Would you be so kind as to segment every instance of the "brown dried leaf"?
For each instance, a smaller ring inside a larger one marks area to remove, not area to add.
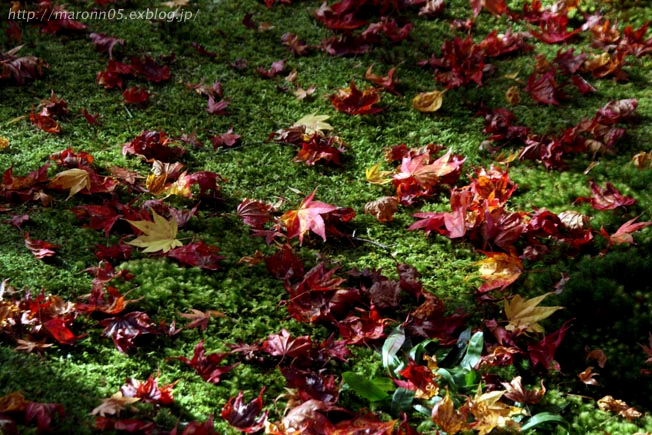
[[[597,401],[598,408],[604,411],[612,412],[616,412],[623,417],[630,421],[637,418],[641,417],[643,415],[633,407],[630,407],[625,401],[614,399],[612,396],[608,395]]]
[[[600,368],[604,368],[605,365],[607,360],[607,357],[604,351],[600,349],[596,349],[589,351],[588,348],[586,349],[587,353],[586,360],[595,360]]]
[[[467,417],[455,409],[453,402],[448,391],[447,391],[446,396],[433,407],[431,418],[439,427],[449,435],[453,435],[461,431],[468,429],[467,422],[466,424]]]
[[[579,379],[585,384],[588,385],[598,386],[599,384],[595,377],[599,375],[598,373],[594,373],[593,371],[593,367],[589,366],[582,372],[578,374]]]
[[[391,196],[385,196],[373,201],[369,202],[365,204],[364,209],[365,214],[374,215],[379,222],[388,222],[393,220],[393,215],[398,209],[398,198]]]
[[[641,152],[633,156],[631,160],[637,169],[652,169],[652,151],[648,152]]]

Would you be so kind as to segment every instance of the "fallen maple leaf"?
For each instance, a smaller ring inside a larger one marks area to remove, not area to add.
[[[489,257],[477,263],[481,266],[479,270],[481,277],[485,281],[477,291],[484,293],[497,288],[504,289],[518,279],[524,269],[520,258],[514,253],[507,254],[491,252],[485,254]]]
[[[67,198],[68,199],[84,189],[89,190],[91,189],[91,181],[89,172],[83,169],[77,168],[72,168],[56,174],[47,187],[58,189],[69,189],[69,194]]]
[[[604,236],[608,241],[608,245],[630,244],[634,244],[632,233],[649,226],[652,225],[652,221],[641,222],[633,223],[641,216],[637,216],[621,225],[615,233],[610,236],[601,226],[600,234]]]
[[[374,114],[381,112],[383,109],[379,107],[374,107],[374,105],[380,102],[381,98],[377,88],[369,88],[362,91],[357,88],[354,81],[351,82],[348,88],[339,88],[336,93],[330,96],[330,100],[336,110],[351,115]]]
[[[417,94],[414,98],[412,102],[413,107],[418,111],[430,113],[438,111],[441,107],[443,102],[443,96],[446,91],[431,91]]]
[[[302,200],[298,210],[291,210],[285,213],[281,216],[281,220],[287,228],[288,238],[298,237],[301,245],[305,234],[311,231],[320,236],[325,242],[326,238],[325,232],[326,228],[322,215],[337,210],[336,206],[313,200],[316,190]]]
[[[186,325],[185,329],[199,328],[201,331],[205,331],[207,329],[209,322],[212,317],[225,317],[225,314],[215,310],[208,310],[204,312],[190,307],[191,313],[177,313],[182,317],[192,321]]]
[[[469,399],[468,406],[471,413],[476,420],[471,427],[481,435],[486,435],[495,428],[518,427],[518,423],[511,419],[511,416],[527,412],[521,408],[511,406],[499,401],[506,391],[491,391],[483,394],[479,385],[475,397]]]
[[[432,420],[436,424],[445,432],[450,435],[454,435],[459,432],[468,429],[467,420],[467,416],[455,409],[454,405],[447,388],[446,392],[446,396],[433,407],[431,415]]]
[[[618,189],[609,182],[606,181],[605,188],[601,188],[597,183],[590,181],[590,187],[594,196],[588,197],[578,197],[575,201],[576,203],[583,202],[589,202],[594,209],[603,211],[606,210],[612,210],[621,207],[631,206],[637,202],[634,198],[622,195]]]
[[[368,68],[365,74],[365,79],[369,81],[375,85],[380,86],[387,91],[395,95],[401,97],[400,93],[396,91],[395,87],[398,83],[394,76],[396,67],[391,68],[388,72],[386,76],[380,76],[372,73],[373,65]]]
[[[197,241],[184,246],[174,248],[169,251],[167,256],[174,259],[183,264],[192,267],[197,267],[208,270],[216,270],[220,268],[219,261],[225,258],[217,253],[221,250],[216,246],[208,244],[202,241]]]
[[[516,376],[510,383],[505,382],[501,383],[505,389],[504,397],[505,397],[516,402],[533,405],[539,403],[542,399],[546,391],[542,380],[541,383],[541,389],[531,390],[527,390],[523,385],[521,376]]]
[[[122,392],[118,391],[110,397],[102,400],[102,403],[91,411],[90,415],[98,415],[101,417],[108,415],[119,415],[119,413],[129,405],[137,402],[141,399],[137,397],[124,397]]]
[[[203,339],[195,346],[192,360],[182,356],[175,358],[181,361],[192,367],[201,378],[207,382],[216,384],[220,382],[221,376],[227,373],[241,363],[237,361],[235,364],[228,366],[219,365],[226,356],[228,356],[228,353],[213,353],[207,354],[203,344]]]
[[[506,330],[514,332],[528,332],[541,333],[545,331],[538,322],[545,319],[563,307],[556,306],[552,307],[537,307],[543,300],[552,293],[547,293],[540,296],[525,300],[519,295],[515,295],[509,303],[505,300],[504,307],[506,316],[509,321]]]
[[[305,127],[304,135],[310,136],[316,133],[322,132],[326,130],[332,130],[333,126],[326,122],[331,116],[325,115],[318,115],[314,112],[313,114],[307,115],[303,117],[294,123],[291,127]]]
[[[390,171],[384,171],[380,169],[382,162],[378,162],[371,167],[366,169],[365,174],[366,181],[372,184],[376,184],[380,185],[387,184],[392,182],[392,178],[388,177],[393,173]]]
[[[153,222],[145,220],[137,221],[127,220],[131,225],[144,233],[133,240],[126,243],[138,247],[145,248],[143,252],[156,252],[161,251],[165,253],[176,247],[183,246],[181,242],[176,239],[178,228],[177,222],[174,217],[169,221],[160,216],[152,209]]]
[[[34,240],[29,237],[29,233],[25,233],[24,238],[25,246],[33,253],[35,257],[41,259],[47,257],[53,256],[57,253],[53,250],[60,247],[58,246],[42,240]]]
[[[224,406],[221,412],[221,416],[233,427],[242,432],[249,433],[257,432],[263,428],[267,419],[268,410],[259,415],[263,405],[262,400],[262,396],[265,389],[264,386],[257,397],[248,403],[243,403],[243,393],[241,390],[235,398],[231,397]]]

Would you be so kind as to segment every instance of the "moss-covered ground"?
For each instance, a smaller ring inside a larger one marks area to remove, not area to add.
[[[219,414],[228,399],[243,391],[248,402],[265,386],[264,403],[271,421],[280,421],[287,402],[286,380],[274,362],[253,363],[233,354],[228,363],[242,362],[215,384],[205,382],[175,356],[190,356],[200,339],[208,352],[226,352],[233,343],[259,343],[286,327],[294,336],[308,335],[322,341],[333,331],[329,327],[296,322],[286,311],[287,290],[261,263],[253,265],[239,261],[260,251],[269,256],[277,249],[252,233],[235,213],[243,198],[282,203],[281,212],[293,209],[315,188],[318,201],[354,209],[356,216],[346,227],[353,239],[308,235],[302,246],[291,241],[308,268],[323,260],[344,270],[371,268],[397,279],[396,262],[415,266],[426,289],[443,300],[449,314],[459,308],[469,314],[468,325],[477,331],[502,305],[490,309],[475,296],[480,283],[477,262],[485,257],[467,242],[407,229],[417,211],[449,210],[448,191],[398,210],[392,222],[382,223],[364,212],[365,203],[394,193],[392,186],[367,183],[364,170],[381,161],[387,148],[403,143],[412,148],[436,142],[466,157],[459,186],[467,184],[474,167],[489,167],[496,157],[484,148],[483,118],[474,115],[481,104],[493,108],[508,106],[504,94],[513,84],[521,87],[521,103],[509,107],[522,124],[541,134],[558,132],[592,116],[610,100],[638,99],[637,118],[622,125],[627,132],[608,153],[569,155],[566,168],[547,170],[540,162],[518,159],[509,164],[509,177],[519,186],[508,203],[511,210],[531,211],[543,207],[557,214],[570,209],[590,216],[595,240],[589,249],[560,252],[553,261],[525,261],[526,271],[496,299],[517,293],[529,297],[551,291],[562,275],[569,278],[562,293],[549,296],[544,304],[566,307],[542,322],[547,333],[557,330],[567,319],[575,319],[555,356],[562,371],[529,371],[528,387],[537,387],[542,378],[548,390],[541,409],[563,417],[564,421],[533,428],[536,433],[618,434],[652,431],[652,387],[644,350],[652,324],[652,232],[648,227],[634,234],[635,243],[609,247],[598,233],[602,226],[611,234],[628,219],[652,220],[652,169],[637,169],[631,160],[636,153],[652,150],[652,56],[628,57],[625,80],[587,77],[597,91],[583,96],[571,86],[559,105],[539,105],[523,89],[535,62],[532,52],[491,59],[494,70],[486,73],[483,86],[470,85],[447,91],[440,111],[425,114],[412,108],[412,98],[419,93],[443,88],[430,69],[418,67],[417,62],[439,53],[442,42],[465,33],[451,29],[451,20],[471,17],[468,0],[445,0],[445,11],[431,19],[419,15],[414,7],[402,16],[415,25],[407,39],[394,44],[386,40],[365,54],[337,57],[316,50],[306,56],[293,56],[281,42],[281,35],[290,31],[314,46],[333,34],[312,15],[320,1],[297,1],[268,8],[257,0],[192,0],[181,10],[193,12],[190,21],[140,20],[82,20],[89,30],[48,34],[32,23],[16,20],[22,31],[21,54],[35,56],[48,63],[44,76],[19,86],[13,80],[0,81],[0,136],[9,142],[0,152],[0,170],[23,176],[47,163],[51,155],[66,149],[89,152],[104,175],[114,165],[148,175],[151,165],[122,152],[122,146],[145,130],[158,130],[176,138],[195,133],[205,147],[188,146],[181,160],[189,172],[211,171],[222,175],[220,200],[204,200],[199,215],[178,233],[181,241],[200,240],[220,247],[220,269],[215,271],[183,266],[167,258],[134,252],[131,259],[114,264],[130,271],[135,279],[113,284],[135,301],[129,308],[147,313],[154,322],[186,324],[179,312],[217,310],[225,316],[212,318],[206,331],[187,329],[174,336],[145,337],[127,354],[118,351],[93,318],[76,318],[73,331],[86,334],[72,345],[55,344],[41,352],[22,353],[0,318],[0,397],[20,390],[28,401],[63,404],[66,416],[56,419],[52,430],[62,433],[97,432],[91,411],[133,377],[143,380],[160,372],[160,384],[176,382],[172,406],[145,406],[131,415],[170,430],[175,424],[214,417],[218,433],[236,433]],[[122,236],[89,229],[72,211],[75,206],[102,203],[92,195],[47,191],[54,197],[49,207],[32,200],[18,205],[0,197],[0,276],[23,296],[26,292],[52,294],[73,302],[90,292],[92,277],[83,270],[98,265],[93,246],[116,244]],[[152,94],[147,105],[125,105],[120,89],[107,90],[96,83],[96,74],[107,67],[108,55],[94,49],[87,33],[102,33],[124,39],[126,44],[113,48],[116,60],[146,54],[168,63],[172,78],[160,84],[129,77],[127,86],[144,86]],[[268,141],[269,134],[313,113],[330,116],[328,121],[348,146],[340,167],[293,162],[295,148]],[[354,80],[361,89],[369,86],[363,76],[371,64],[382,75],[395,65],[401,96],[383,93],[380,114],[351,116],[335,110],[328,97]],[[652,10],[646,1],[581,1],[585,13],[602,13],[620,25],[642,26]],[[374,377],[386,375],[380,355],[381,339],[352,347],[353,356],[329,369],[340,383],[342,372],[351,371]],[[71,114],[62,117],[60,134],[48,134],[31,123],[28,114],[53,92],[66,101]],[[574,199],[590,196],[589,179],[603,186],[608,181],[637,204],[600,212]],[[220,81],[229,104],[225,115],[208,114],[205,99],[185,84]],[[479,14],[472,34],[477,43],[494,29],[525,30],[525,26],[484,11]],[[397,418],[388,405],[361,399],[345,387],[337,404],[354,410],[372,409],[384,418]],[[631,420],[597,409],[596,400],[608,394],[637,408],[644,416]],[[596,362],[586,360],[587,349],[602,349],[608,358],[604,368],[597,368],[599,386],[584,385],[576,375]],[[34,239],[60,245],[55,256],[39,260],[25,247],[24,232]],[[232,128],[242,139],[235,147],[212,148],[209,138]],[[437,432],[429,418],[410,408],[410,422],[425,433]],[[286,58],[285,72],[267,80],[255,70]],[[133,11],[166,6],[137,0],[105,6]],[[552,58],[562,45],[547,45],[532,39],[536,52]],[[163,201],[177,208],[192,208],[198,201],[171,196]],[[317,88],[313,95],[300,101],[290,91],[297,85]],[[590,32],[583,32],[567,46],[588,50]],[[20,230],[5,222],[19,214],[30,215]],[[90,10],[92,2],[69,1],[67,10]],[[0,37],[3,53],[17,45],[5,32]],[[80,113],[100,114],[101,125],[91,126]],[[7,29],[8,4],[2,3],[2,29]],[[198,43],[216,56],[203,56],[190,44]],[[256,24],[250,29],[241,23],[248,13]],[[293,69],[298,73],[293,84],[283,79]],[[521,11],[524,1],[511,1],[510,8]],[[244,58],[248,65],[242,69],[232,66]],[[137,200],[155,199],[145,191]],[[59,171],[53,163],[48,176]]]

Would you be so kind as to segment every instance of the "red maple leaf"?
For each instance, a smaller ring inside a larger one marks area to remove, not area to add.
[[[138,156],[149,161],[154,160],[159,160],[165,162],[172,162],[178,160],[181,155],[185,152],[185,149],[178,147],[172,147],[168,145],[172,142],[163,132],[145,130],[130,142],[123,145],[122,150],[123,155],[129,154]]]
[[[610,236],[601,226],[600,234],[604,236],[607,239],[609,247],[613,245],[624,244],[634,244],[632,233],[649,226],[652,225],[651,221],[633,223],[641,216],[637,216],[621,225],[615,233]]]
[[[395,95],[400,96],[400,94],[395,88],[398,82],[394,77],[396,67],[392,67],[385,76],[380,76],[372,73],[373,65],[367,69],[365,75],[365,79],[369,81],[375,85],[381,87],[387,91]]]
[[[317,163],[331,164],[337,166],[341,165],[340,157],[345,151],[343,143],[339,138],[332,136],[325,137],[319,133],[315,133],[307,140],[301,140],[301,148],[293,159],[294,162],[302,162],[311,167]]]
[[[281,371],[287,381],[287,386],[296,390],[296,394],[302,402],[309,400],[318,400],[326,403],[335,404],[337,400],[340,386],[336,383],[334,375],[326,375],[321,371],[317,372],[310,370],[303,370],[290,365],[289,367],[282,367]],[[313,360],[309,364],[314,365]]]
[[[575,201],[576,203],[585,202],[589,202],[594,209],[599,210],[612,210],[620,207],[624,207],[632,205],[636,203],[635,198],[624,196],[610,182],[606,182],[605,188],[602,188],[592,181],[589,181],[591,190],[594,194],[590,197],[578,197]]]
[[[186,245],[174,248],[167,253],[167,256],[176,260],[182,264],[193,267],[197,267],[208,270],[216,270],[220,268],[219,261],[225,258],[217,253],[221,250],[216,246],[207,244],[202,241],[197,241]]]
[[[113,317],[101,320],[100,325],[105,327],[103,331],[103,335],[111,338],[119,351],[125,353],[132,349],[135,345],[135,339],[142,335],[151,334],[155,334],[159,332],[155,324],[151,323],[149,316],[145,312],[135,311],[117,317]]]
[[[41,59],[34,56],[24,56],[20,57],[15,54],[24,46],[20,45],[6,52],[0,51],[0,80],[13,79],[18,85],[22,85],[25,81],[39,79],[43,74],[43,69],[48,67],[47,63]]]
[[[213,136],[209,138],[211,141],[214,149],[225,146],[226,147],[231,147],[237,144],[240,140],[241,136],[233,133],[233,127],[231,127],[224,133],[219,135]]]
[[[177,382],[165,385],[159,387],[158,382],[158,376],[155,378],[151,376],[144,383],[134,378],[130,378],[125,385],[120,388],[120,391],[125,398],[138,398],[145,402],[163,405],[171,405],[174,401],[172,391]]]
[[[167,81],[170,77],[170,71],[168,66],[161,66],[154,61],[155,60],[148,55],[144,55],[139,58],[132,57],[130,66],[133,73],[140,76],[146,80],[156,83]]]
[[[238,205],[236,212],[245,224],[253,228],[260,229],[268,222],[272,220],[271,212],[274,211],[274,206],[265,202],[246,198]]]
[[[239,362],[229,366],[221,366],[219,365],[225,357],[229,355],[229,353],[216,353],[206,354],[202,339],[195,347],[193,356],[190,360],[187,358],[182,356],[176,358],[192,367],[196,372],[200,376],[207,382],[216,384],[220,382],[220,377],[224,374],[230,371],[239,364]]]
[[[262,398],[265,387],[263,387],[257,397],[248,403],[243,403],[243,398],[244,394],[241,390],[235,398],[231,397],[224,406],[221,412],[221,416],[233,427],[242,432],[247,433],[253,433],[259,431],[264,427],[268,412],[266,411],[260,414],[263,405]]]
[[[147,91],[145,87],[139,87],[134,86],[127,89],[122,93],[123,99],[125,104],[134,104],[141,105],[147,102],[150,96],[149,92]]]
[[[125,300],[125,296],[121,294],[119,290],[110,286],[106,286],[94,285],[90,295],[88,295],[88,303],[82,303],[78,302],[76,305],[76,310],[80,313],[89,314],[96,311],[111,315],[115,315],[123,311],[129,303],[135,302],[141,299],[129,300]]]
[[[282,73],[285,67],[285,59],[277,61],[272,63],[270,69],[268,70],[261,66],[256,69],[257,73],[264,78],[273,78]]]
[[[30,121],[37,127],[43,131],[52,134],[57,134],[61,132],[61,128],[59,124],[55,119],[48,115],[45,115],[38,113],[31,112],[29,116]]]
[[[36,258],[42,259],[46,257],[50,257],[56,255],[55,249],[59,248],[59,246],[53,244],[42,240],[34,240],[29,237],[29,233],[24,233],[24,242],[26,247],[33,253]]]
[[[357,311],[361,311],[360,316],[350,315],[335,324],[338,328],[343,339],[345,339],[347,344],[358,344],[379,339],[385,337],[384,329],[391,319],[382,318],[376,308],[371,306],[368,312],[357,307]]]
[[[84,117],[88,124],[92,126],[96,126],[101,125],[101,123],[99,119],[101,115],[100,114],[96,114],[94,115],[89,113],[86,109],[87,108],[81,108],[81,113]]]
[[[277,334],[272,334],[262,343],[261,350],[273,356],[290,357],[288,358],[304,357],[309,354],[313,347],[313,342],[309,336],[302,336],[292,339],[290,333],[284,328]]]
[[[570,319],[564,323],[559,330],[547,335],[539,342],[533,345],[529,345],[528,348],[529,356],[533,366],[541,365],[546,370],[553,369],[559,371],[561,366],[554,360],[554,355],[562,341],[567,331],[570,327],[570,323],[574,319]]]
[[[95,46],[97,51],[104,52],[108,53],[110,59],[113,59],[113,50],[116,45],[124,46],[125,42],[124,39],[114,37],[105,35],[105,34],[93,32],[89,34],[89,37]]]
[[[227,115],[226,108],[230,105],[230,101],[225,100],[221,100],[216,102],[214,96],[209,96],[208,98],[206,111],[210,114],[217,115]]]
[[[330,100],[336,110],[350,115],[373,114],[380,113],[383,109],[379,107],[373,107],[382,100],[379,93],[376,88],[369,88],[362,91],[357,88],[354,81],[351,82],[348,88],[339,88],[336,93],[330,96]]]
[[[299,257],[294,252],[292,248],[289,244],[285,244],[273,255],[265,257],[265,264],[268,271],[275,278],[290,282],[303,280],[304,275],[304,270],[303,263]]]
[[[464,39],[456,37],[452,40],[445,41],[442,46],[440,59],[434,57],[424,62],[434,68],[436,80],[446,85],[446,89],[454,89],[468,84],[473,82],[480,86],[482,81],[485,63],[484,61],[485,55],[482,46],[474,44],[470,34]]]
[[[556,81],[554,71],[548,71],[543,74],[532,73],[528,79],[528,83],[525,90],[538,102],[543,104],[558,105],[559,103],[558,99],[562,96],[559,86]]]
[[[124,216],[118,212],[111,202],[106,202],[102,205],[92,205],[78,206],[72,209],[73,212],[78,219],[88,219],[88,227],[97,230],[103,230],[107,238],[111,230],[115,224],[119,220]]]
[[[61,404],[55,403],[50,403],[28,402],[25,408],[25,422],[30,423],[35,420],[38,428],[38,433],[44,433],[53,432],[55,428],[52,425],[52,418],[58,415],[59,420],[65,416],[64,408]]]

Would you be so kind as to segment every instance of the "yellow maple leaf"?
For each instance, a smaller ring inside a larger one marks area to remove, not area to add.
[[[91,183],[89,173],[85,170],[78,168],[72,168],[56,174],[49,184],[49,188],[62,189],[69,189],[69,194],[67,199],[69,199],[77,193],[84,189],[91,189]]]
[[[1,150],[8,147],[10,143],[9,141],[6,137],[0,136],[0,150]]]
[[[545,331],[538,322],[548,317],[563,307],[558,306],[548,307],[541,307],[537,306],[552,293],[547,293],[537,297],[525,300],[519,295],[514,296],[509,303],[506,300],[504,306],[506,316],[510,323],[505,327],[509,331],[529,331],[537,333],[541,333]]]
[[[381,185],[389,183],[393,180],[388,176],[393,173],[390,171],[386,171],[380,170],[381,162],[379,162],[371,167],[366,169],[365,172],[366,181],[372,184],[376,184]]]
[[[178,247],[183,245],[180,241],[176,239],[178,228],[177,222],[174,217],[169,221],[165,219],[152,210],[153,221],[137,221],[127,220],[130,224],[144,233],[133,240],[126,243],[135,246],[145,248],[143,252],[156,252],[161,251],[165,253],[169,251],[173,248]]]
[[[478,431],[479,435],[486,435],[495,428],[502,428],[509,427],[518,428],[518,423],[512,420],[511,416],[524,413],[523,409],[508,405],[500,401],[505,391],[494,391],[483,393],[479,386],[475,397],[469,400],[468,406],[471,413],[476,420],[472,426],[473,430]]]
[[[329,115],[318,115],[314,112],[313,114],[304,116],[293,124],[292,127],[298,127],[302,126],[305,127],[305,133],[310,136],[316,132],[321,132],[325,130],[331,130],[334,128],[330,124],[324,121],[329,119]]]

